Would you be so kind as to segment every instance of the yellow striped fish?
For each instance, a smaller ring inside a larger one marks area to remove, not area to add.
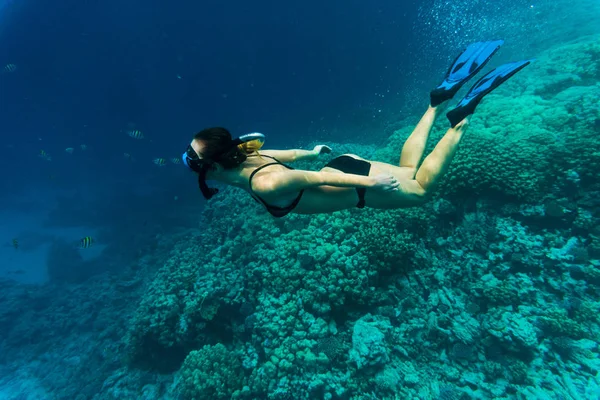
[[[136,139],[143,139],[144,137],[143,133],[139,130],[130,130],[132,131],[128,131],[128,135],[133,138]]]
[[[177,165],[181,164],[182,161],[181,158],[177,157],[175,157],[171,159],[171,161],[172,163]]]
[[[5,66],[3,70],[5,72],[11,73],[16,71],[17,70],[17,66],[14,64],[10,63]]]
[[[159,166],[165,166],[167,161],[163,158],[157,158],[153,160],[154,163]]]
[[[94,242],[95,242],[93,238],[89,236],[86,236],[80,240],[79,245],[80,248],[87,248],[91,247]]]

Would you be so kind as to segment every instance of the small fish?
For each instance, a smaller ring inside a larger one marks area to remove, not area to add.
[[[14,64],[10,63],[6,65],[3,70],[5,72],[12,73],[16,71],[17,70],[17,66]]]
[[[163,158],[157,158],[153,160],[154,163],[159,166],[165,166],[167,161]]]
[[[143,133],[139,130],[135,130],[135,129],[127,132],[129,136],[135,139],[143,139],[144,137]]]
[[[51,158],[49,154],[44,150],[40,150],[39,157],[47,161],[51,161]]]
[[[19,247],[19,243],[17,239],[15,238],[12,239],[12,244],[16,251]]]
[[[172,163],[177,165],[181,164],[181,158],[177,157],[175,157],[171,159],[171,161]]]
[[[80,147],[81,150],[84,151],[88,149],[88,146],[84,144],[81,144]]]
[[[65,149],[65,152],[69,153],[67,154],[72,154],[74,152],[74,148],[70,147],[69,147]]]
[[[87,236],[83,238],[82,238],[79,243],[79,248],[83,248],[82,249],[91,247],[92,245],[95,241],[92,237],[88,236]]]
[[[132,158],[131,154],[127,153],[123,153],[124,158],[129,161],[133,161],[133,156]]]

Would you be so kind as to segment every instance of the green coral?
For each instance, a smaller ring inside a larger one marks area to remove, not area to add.
[[[490,304],[495,305],[510,305],[518,303],[518,292],[511,282],[503,282],[496,285],[483,286],[483,296]]]
[[[195,237],[181,241],[172,252],[170,257],[163,267],[158,270],[154,279],[146,292],[134,317],[126,338],[128,358],[130,362],[142,366],[168,371],[180,364],[188,348],[192,348],[207,341],[214,330],[205,329],[207,323],[214,323],[219,310],[223,304],[230,304],[241,301],[236,296],[240,289],[241,282],[238,273],[230,269],[223,269],[209,262],[213,257],[214,248],[208,240],[200,240]]]
[[[497,379],[503,376],[504,368],[500,363],[491,360],[487,360],[483,362],[482,369],[488,381],[493,382]]]
[[[400,270],[405,269],[410,255],[414,253],[416,247],[414,235],[407,231],[401,232],[396,232],[394,228],[378,225],[369,225],[362,230],[358,237],[359,242],[362,246],[364,252],[367,256],[372,264],[378,267]]]
[[[418,235],[427,232],[434,214],[422,209],[409,209],[407,210],[391,210],[387,211],[375,210],[366,210],[360,217],[360,223],[356,236],[361,248],[361,252],[367,256],[371,264],[377,267],[378,271],[386,271],[399,272],[407,270],[416,251],[418,242]]]
[[[600,286],[600,267],[599,267],[595,265],[587,265],[584,269],[583,271],[585,275],[586,279],[586,282],[596,286]]]
[[[525,362],[518,360],[514,360],[508,365],[507,372],[507,377],[512,383],[517,384],[527,384],[530,380],[528,372],[529,368]]]
[[[345,345],[343,340],[340,335],[338,336],[328,336],[317,340],[316,348],[315,350],[317,354],[322,353],[326,355],[329,360],[335,361],[341,358],[346,354],[349,349]]]
[[[590,337],[590,332],[580,323],[568,317],[566,311],[558,308],[551,308],[546,311],[544,315],[539,317],[540,321],[544,328],[544,332],[552,336],[565,336],[576,340]]]
[[[206,345],[199,350],[190,352],[186,358],[179,372],[180,376],[178,386],[178,390],[183,399],[198,400],[223,400],[230,399],[233,393],[237,390],[243,388],[243,376],[241,362],[236,354],[231,352],[222,344]]]
[[[588,301],[583,301],[574,311],[573,319],[578,322],[582,324],[588,324],[591,322],[600,322],[600,303],[596,302]]]

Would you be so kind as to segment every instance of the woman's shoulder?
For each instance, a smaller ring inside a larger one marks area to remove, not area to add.
[[[264,194],[279,192],[286,183],[297,175],[310,172],[306,171],[293,169],[278,162],[270,160],[264,160],[264,162],[254,168],[250,174],[252,190]]]
[[[278,168],[277,164],[268,165],[271,163],[259,163],[252,168],[249,172],[249,181],[252,191],[263,194],[267,194],[276,190],[278,183],[281,179],[281,174],[286,172],[286,168]]]

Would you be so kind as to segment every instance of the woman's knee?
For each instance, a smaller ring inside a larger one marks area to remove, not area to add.
[[[410,203],[413,205],[420,205],[424,204],[430,200],[433,195],[432,191],[428,190],[419,184],[419,182],[413,179],[408,181],[401,184],[401,189],[404,195],[410,198]]]

